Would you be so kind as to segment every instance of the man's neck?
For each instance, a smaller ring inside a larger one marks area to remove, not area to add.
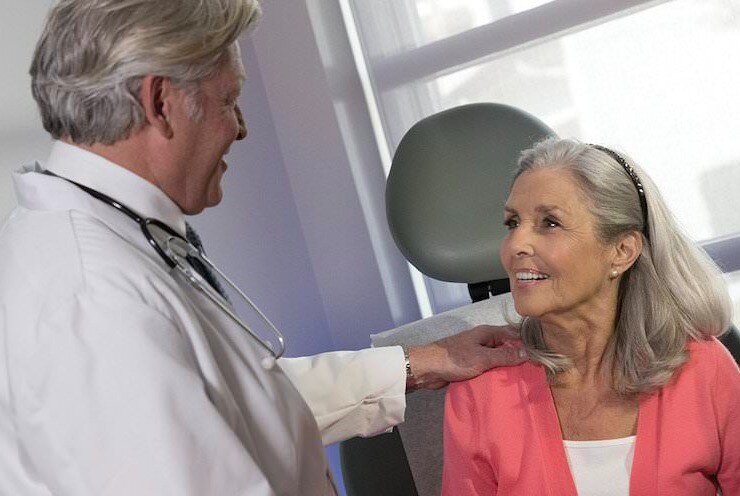
[[[111,145],[107,145],[96,143],[91,145],[76,143],[65,139],[64,142],[73,145],[100,156],[132,172],[150,182],[156,185],[156,179],[147,157],[146,148],[142,146],[138,139],[130,138],[128,139],[119,141]]]
[[[168,168],[171,163],[166,154],[166,146],[157,141],[157,135],[145,129],[135,133],[130,137],[109,145],[97,143],[91,145],[76,143],[69,140],[62,141],[100,156],[111,162],[132,172],[155,186],[166,194],[182,208],[169,192],[181,190],[182,185],[171,184],[172,178],[178,178],[182,175],[172,174]]]

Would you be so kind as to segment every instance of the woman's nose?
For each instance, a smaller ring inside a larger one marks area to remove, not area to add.
[[[531,230],[521,225],[509,233],[509,243],[510,254],[516,256],[528,256],[533,254],[532,235]]]
[[[248,131],[240,108],[237,103],[235,107],[235,113],[237,118],[238,126],[238,132],[235,140],[241,140],[247,137]]]

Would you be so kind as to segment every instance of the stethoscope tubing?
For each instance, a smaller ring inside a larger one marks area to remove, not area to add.
[[[270,369],[279,358],[285,353],[285,340],[283,335],[264,313],[252,301],[242,290],[199,250],[184,237],[168,225],[163,222],[153,218],[145,218],[129,207],[117,200],[101,192],[49,171],[45,169],[44,174],[65,180],[95,198],[122,213],[137,223],[148,242],[171,270],[176,270],[196,289],[202,293],[221,309],[232,321],[246,332],[263,348],[272,356],[262,362],[263,367]],[[206,281],[192,267],[187,261],[187,256],[195,257],[225,280],[231,288],[239,294],[267,325],[275,335],[279,344],[278,350],[274,350],[271,343],[263,339],[250,329],[234,311],[227,301]],[[168,236],[164,250],[151,233],[150,228],[153,225],[166,232]],[[185,245],[179,251],[175,245],[181,243]]]

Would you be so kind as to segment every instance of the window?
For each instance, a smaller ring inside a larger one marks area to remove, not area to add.
[[[392,154],[406,130],[423,117],[453,106],[480,101],[500,102],[519,107],[539,117],[561,135],[624,149],[651,174],[678,220],[696,241],[707,244],[717,239],[737,238],[735,254],[740,252],[740,130],[735,123],[740,110],[740,63],[732,56],[740,42],[740,0],[674,0],[670,1],[604,0],[514,0],[493,2],[482,0],[447,2],[439,0],[346,0],[357,28],[357,54],[369,73],[366,89],[377,106],[381,137]],[[465,286],[426,280],[425,284],[434,313],[469,302]],[[732,270],[740,269],[740,253],[734,266]]]

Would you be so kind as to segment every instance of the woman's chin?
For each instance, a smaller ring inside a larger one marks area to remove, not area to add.
[[[523,302],[517,302],[515,299],[514,306],[517,314],[523,317],[537,318],[541,315],[541,311],[531,304],[527,304]]]

